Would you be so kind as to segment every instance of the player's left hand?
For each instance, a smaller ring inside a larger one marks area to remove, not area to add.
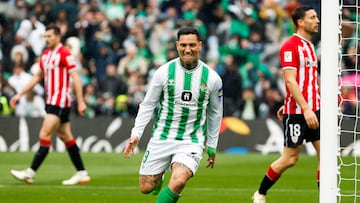
[[[277,117],[281,122],[283,119],[283,113],[284,105],[283,105],[278,109],[277,113]]]
[[[209,147],[208,146],[207,153],[209,157],[207,161],[208,161],[207,168],[209,167],[213,168],[215,163],[216,151],[216,149]]]
[[[86,115],[85,114],[85,113],[87,106],[85,102],[79,102],[78,105],[78,113],[82,116]]]

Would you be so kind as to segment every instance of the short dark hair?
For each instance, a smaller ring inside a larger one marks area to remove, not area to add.
[[[54,24],[50,24],[46,27],[46,31],[51,30],[53,30],[56,36],[57,35],[61,35],[61,31],[59,27]]]
[[[198,41],[201,41],[200,34],[197,28],[188,26],[184,26],[180,28],[177,34],[177,37],[178,41],[181,35],[194,34],[196,35]]]
[[[305,15],[305,13],[309,10],[315,9],[313,7],[309,6],[305,6],[307,5],[303,6],[302,6],[295,9],[292,14],[292,20],[295,26],[298,27],[298,25],[297,21],[300,19],[304,19]]]

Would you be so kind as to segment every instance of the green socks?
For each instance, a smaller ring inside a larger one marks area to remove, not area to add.
[[[180,196],[180,195],[173,192],[169,189],[168,185],[165,186],[165,187],[160,193],[156,202],[157,203],[176,203]]]

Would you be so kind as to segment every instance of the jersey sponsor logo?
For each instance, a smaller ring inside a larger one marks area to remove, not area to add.
[[[284,61],[287,62],[292,62],[292,52],[290,51],[285,51],[284,54]]]
[[[179,105],[185,107],[195,107],[198,105],[196,103],[188,102],[177,100],[175,101],[175,105]]]
[[[181,95],[181,100],[184,101],[188,101],[186,102],[191,101],[192,97],[192,93],[189,91],[183,91]]]
[[[315,66],[317,66],[317,61],[312,61],[311,59],[307,58],[305,59],[306,67]]]

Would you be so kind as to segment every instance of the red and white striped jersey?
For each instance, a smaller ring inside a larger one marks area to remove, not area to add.
[[[54,49],[55,50],[45,49],[40,58],[40,68],[44,74],[45,89],[46,97],[46,104],[50,105],[54,105],[62,108],[67,107],[71,107],[72,97],[72,92],[70,82],[70,77],[69,73],[76,70],[76,65],[74,57],[66,47],[61,44]]]
[[[299,85],[300,90],[302,93],[309,106],[314,112],[320,110],[320,92],[317,77],[318,64],[315,51],[314,46],[311,42],[301,37],[300,35],[295,34],[284,42],[280,50],[280,60],[282,69],[296,69],[297,75],[296,79]],[[284,103],[284,114],[303,114],[302,110],[295,100],[292,96],[288,88],[286,86],[286,97]]]

